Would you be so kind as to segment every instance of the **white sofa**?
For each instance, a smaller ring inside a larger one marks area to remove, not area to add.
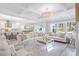
[[[69,42],[70,39],[66,36],[65,37],[65,33],[60,33],[54,34],[56,33],[51,33],[50,35],[49,33],[49,38],[51,38],[52,40],[52,38],[56,41],[62,42],[66,43]]]
[[[62,42],[66,43],[69,42],[69,38],[65,38],[65,33],[58,34],[50,33],[49,34],[45,34],[41,36],[39,36],[36,38],[37,40],[38,41],[46,43],[48,40],[49,39],[54,39],[55,41]]]

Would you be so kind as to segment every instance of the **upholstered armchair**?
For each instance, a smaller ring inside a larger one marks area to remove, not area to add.
[[[39,36],[35,39],[38,41],[42,43],[45,43],[46,44],[48,40],[48,34],[44,34],[44,35]]]

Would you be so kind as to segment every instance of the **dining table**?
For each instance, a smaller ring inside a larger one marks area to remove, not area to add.
[[[6,38],[7,39],[11,40],[12,39],[16,39],[17,41],[17,37],[18,33],[14,34],[12,33],[14,32],[10,32],[6,33],[6,31],[4,34]]]

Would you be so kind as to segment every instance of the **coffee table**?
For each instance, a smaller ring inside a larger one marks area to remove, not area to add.
[[[47,44],[46,42],[46,47],[48,52],[52,50],[54,47],[54,39],[48,39]]]

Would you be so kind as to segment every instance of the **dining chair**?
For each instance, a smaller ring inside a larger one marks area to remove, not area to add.
[[[12,39],[16,39],[17,41],[17,31],[16,33],[15,31],[11,33],[14,35],[12,35]]]
[[[11,32],[6,32],[6,39],[9,39],[10,41],[11,37]]]

